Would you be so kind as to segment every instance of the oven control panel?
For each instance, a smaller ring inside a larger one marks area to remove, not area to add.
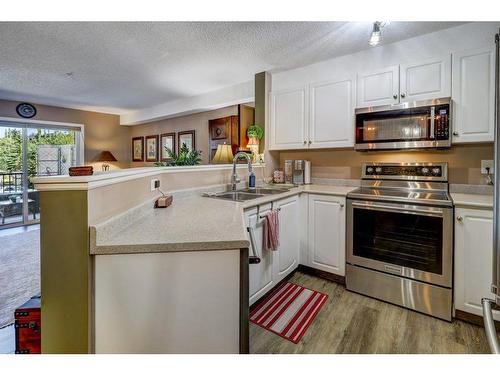
[[[367,163],[363,165],[362,178],[375,179],[375,178],[384,179],[401,179],[416,180],[420,179],[429,180],[440,180],[442,181],[447,179],[447,163],[437,163],[433,164],[429,163],[422,164],[416,163],[403,163],[399,164],[385,163]]]

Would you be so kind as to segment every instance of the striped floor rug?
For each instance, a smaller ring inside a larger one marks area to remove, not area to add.
[[[250,321],[296,344],[302,337],[328,298],[328,295],[291,283],[286,282],[250,312]]]

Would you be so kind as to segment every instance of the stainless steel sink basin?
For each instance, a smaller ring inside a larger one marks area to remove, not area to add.
[[[269,195],[276,194],[284,193],[289,191],[289,189],[285,189],[265,188],[248,188],[239,190],[237,191],[246,193],[257,194]]]
[[[239,190],[223,192],[221,193],[205,193],[204,196],[214,198],[234,201],[241,202],[259,198],[268,195],[278,194],[289,191],[289,189],[261,188],[247,188]]]
[[[238,191],[231,191],[229,192],[219,193],[211,196],[209,197],[227,200],[238,201],[240,202],[255,199],[264,196],[263,194],[252,194],[244,192]]]

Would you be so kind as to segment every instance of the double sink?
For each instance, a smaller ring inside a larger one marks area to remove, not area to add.
[[[233,191],[228,191],[219,193],[211,194],[205,194],[205,196],[213,198],[233,201],[240,202],[246,201],[259,198],[268,195],[280,194],[289,191],[289,189],[279,188],[246,188]]]

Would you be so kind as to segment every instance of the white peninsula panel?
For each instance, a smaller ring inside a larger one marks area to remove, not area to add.
[[[220,251],[173,252],[133,254],[99,255],[95,257],[95,353],[239,353],[240,303],[240,249]]]

